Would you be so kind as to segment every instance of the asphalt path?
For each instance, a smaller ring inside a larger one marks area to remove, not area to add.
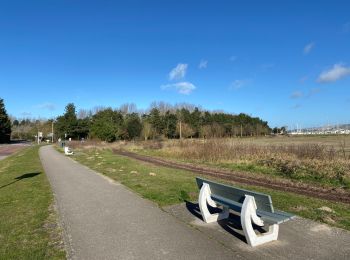
[[[185,224],[173,216],[165,212],[151,202],[142,198],[119,183],[112,181],[90,169],[66,157],[51,146],[40,147],[40,158],[53,190],[57,205],[69,259],[75,259],[240,259],[245,258],[237,252],[231,250],[194,228]]]
[[[28,142],[16,142],[18,143],[6,144],[0,144],[0,160],[2,160],[14,153],[26,147],[32,145]]]

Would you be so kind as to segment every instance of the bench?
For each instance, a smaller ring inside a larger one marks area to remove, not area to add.
[[[72,150],[67,146],[66,147],[65,145],[64,150],[65,155],[73,155],[74,154]]]
[[[283,223],[294,218],[295,216],[289,213],[273,209],[272,201],[270,196],[262,193],[246,190],[218,183],[197,177],[196,180],[199,190],[200,188],[199,199],[199,206],[204,222],[209,223],[228,218],[230,209],[240,214],[241,225],[248,244],[253,247],[278,239],[279,224]],[[261,227],[265,225],[269,227],[269,231],[258,235],[254,232],[253,224]],[[208,204],[212,207],[222,206],[223,210],[219,213],[211,214],[208,209]]]

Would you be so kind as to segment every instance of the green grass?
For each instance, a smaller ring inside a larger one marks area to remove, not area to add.
[[[195,182],[195,174],[187,171],[179,170],[156,166],[113,154],[110,150],[83,150],[76,153],[72,158],[83,164],[97,171],[114,179],[140,194],[143,197],[156,202],[160,207],[179,203],[188,200],[197,200],[198,193],[198,189]],[[291,193],[278,191],[259,187],[234,184],[237,186],[266,193],[271,195],[276,208],[324,223],[350,230],[350,205],[312,198]],[[324,206],[333,210],[335,212],[327,212],[319,209]],[[155,177],[149,174],[155,172]],[[221,183],[226,181],[219,180]]]
[[[53,196],[47,179],[43,171],[38,153],[39,146],[35,146],[26,149],[1,161],[0,162],[0,259],[65,259],[65,252],[56,245],[60,242],[58,229],[56,225],[56,217],[52,208]]]

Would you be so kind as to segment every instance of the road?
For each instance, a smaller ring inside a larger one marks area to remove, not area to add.
[[[162,210],[153,203],[142,198],[119,183],[114,182],[66,157],[58,152],[51,146],[40,147],[40,157],[45,171],[52,187],[57,204],[68,254],[69,259],[239,259],[243,258],[239,253],[231,250],[197,230],[189,226]]]
[[[14,153],[30,145],[30,143],[28,142],[17,142],[19,143],[5,144],[1,144],[0,147],[0,160],[4,159]]]

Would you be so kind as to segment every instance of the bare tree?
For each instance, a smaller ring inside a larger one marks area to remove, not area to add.
[[[145,141],[147,141],[153,134],[153,130],[151,124],[146,121],[144,121],[143,124],[142,132],[142,136],[143,136]]]
[[[91,109],[91,114],[94,115],[101,111],[108,109],[107,108],[103,106],[95,106],[95,107]]]
[[[89,114],[89,110],[85,109],[80,109],[77,114],[77,118],[79,119],[83,119],[89,116],[90,112]]]
[[[153,101],[150,105],[149,111],[150,110],[152,110],[154,108],[158,109],[160,113],[160,115],[165,115],[167,111],[174,112],[174,107],[169,103],[162,101]]]
[[[185,123],[182,122],[178,122],[176,132],[180,137],[180,126],[181,128],[181,137],[183,137],[187,138],[192,137],[195,133],[194,129],[189,125]]]
[[[132,103],[124,103],[126,104],[122,104],[119,108],[120,112],[124,115],[133,113],[137,113],[137,108],[136,104]]]

